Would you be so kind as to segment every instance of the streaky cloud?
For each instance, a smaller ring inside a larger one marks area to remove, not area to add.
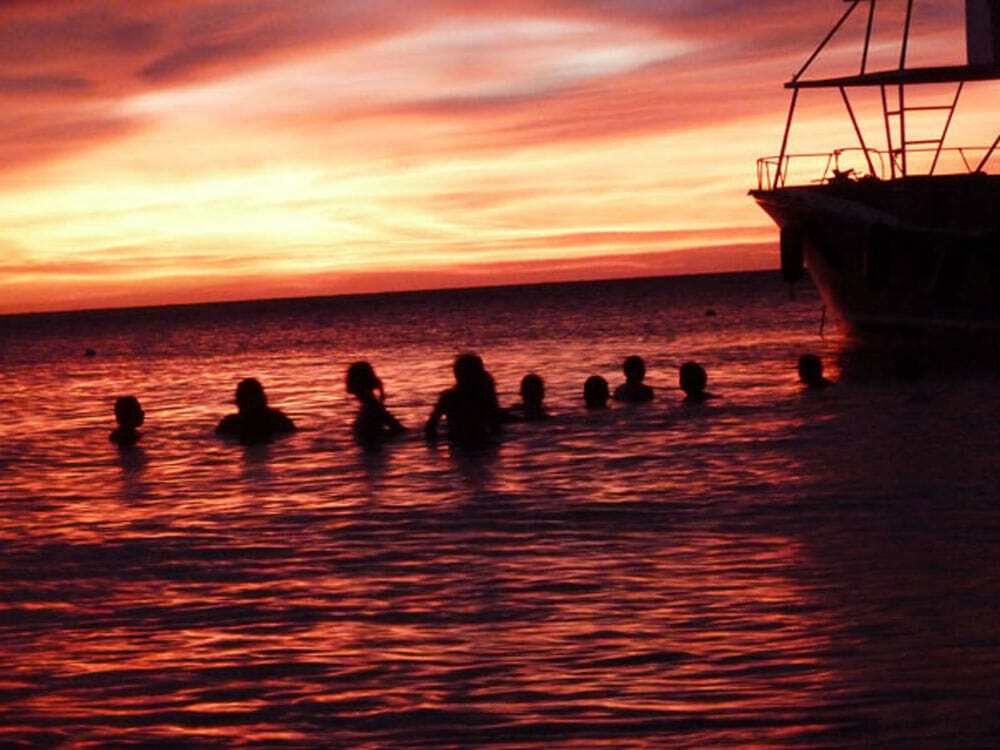
[[[72,93],[86,91],[92,87],[92,83],[88,79],[75,75],[28,75],[26,76],[0,76],[0,96],[7,94],[35,94]]]

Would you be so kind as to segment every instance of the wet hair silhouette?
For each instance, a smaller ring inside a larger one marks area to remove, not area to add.
[[[267,398],[261,383],[254,378],[246,378],[238,384],[235,394],[235,401],[238,411],[223,418],[217,426],[215,431],[218,436],[235,438],[244,444],[256,444],[271,441],[275,436],[292,432],[296,429],[294,423],[281,411],[268,406]]]
[[[681,365],[679,369],[679,385],[686,395],[685,402],[699,403],[713,396],[706,392],[707,380],[707,373],[701,365],[691,360]]]
[[[797,367],[800,381],[809,388],[813,389],[822,388],[830,384],[830,381],[823,376],[823,367],[822,362],[818,356],[811,353],[800,355]]]
[[[474,353],[466,353],[457,356],[453,364],[453,373],[456,381],[453,387],[442,392],[425,425],[425,435],[432,439],[436,437],[439,423],[442,416],[446,419],[449,439],[455,443],[471,446],[483,445],[495,437],[499,430],[501,415],[496,392],[495,381],[485,369],[482,359]]]
[[[522,378],[520,386],[521,403],[509,410],[509,417],[514,420],[521,421],[533,421],[546,419],[550,416],[544,408],[545,385],[542,377],[534,373],[530,373]]]
[[[646,371],[644,360],[639,355],[630,355],[624,360],[623,367],[623,371],[626,377],[629,382],[640,382],[644,379]]]
[[[534,407],[541,407],[545,394],[545,387],[543,378],[535,373],[529,373],[522,378],[520,385],[520,394],[525,404]]]
[[[645,364],[642,358],[636,355],[632,355],[623,360],[623,371],[627,381],[615,389],[614,396],[615,400],[635,403],[651,401],[654,397],[653,388],[643,383],[646,371]]]
[[[345,379],[346,391],[358,398],[378,390],[380,394],[380,398],[384,398],[382,381],[376,375],[374,369],[368,361],[359,361],[351,364],[348,368]]]
[[[354,438],[362,445],[373,447],[404,430],[403,425],[387,411],[384,405],[385,396],[382,382],[377,376],[371,364],[365,360],[351,363],[347,371],[345,381],[346,390],[358,399],[361,405],[353,426]]]
[[[481,357],[473,353],[464,353],[456,357],[453,364],[453,372],[457,386],[462,387],[477,388],[482,384],[482,379],[488,375]]]
[[[607,407],[607,402],[610,396],[610,392],[608,383],[606,379],[599,375],[591,375],[585,382],[583,388],[583,396],[586,406],[591,409]]]
[[[267,408],[267,398],[263,388],[260,382],[254,378],[248,378],[243,380],[238,384],[235,395],[235,402],[240,413],[255,413]]]
[[[109,436],[110,440],[120,446],[134,446],[141,436],[137,429],[144,423],[145,414],[138,400],[135,396],[130,395],[117,398],[114,405],[114,412],[118,428],[111,432]]]

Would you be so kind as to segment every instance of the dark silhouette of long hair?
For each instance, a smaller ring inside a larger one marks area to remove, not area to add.
[[[345,383],[347,392],[362,400],[366,394],[378,392],[378,400],[383,403],[385,399],[383,383],[377,376],[371,364],[366,361],[357,361],[350,365],[346,374]]]

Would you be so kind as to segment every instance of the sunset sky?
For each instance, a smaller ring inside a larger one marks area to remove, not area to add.
[[[773,267],[776,230],[745,192],[755,185],[755,159],[777,152],[789,97],[781,87],[847,6],[838,0],[478,0],[474,2],[439,0],[144,0],[140,2],[5,0],[0,15],[0,313]],[[913,62],[964,63],[963,2],[917,3]],[[791,147],[802,151],[856,143],[838,96],[805,93]],[[970,86],[956,120],[955,142],[990,143],[995,120],[975,108],[997,94],[987,83]],[[886,1],[890,13],[877,29],[876,67],[891,67],[902,2]],[[830,72],[854,72],[855,60],[838,45],[832,51]],[[842,43],[856,43],[864,24],[861,11]]]

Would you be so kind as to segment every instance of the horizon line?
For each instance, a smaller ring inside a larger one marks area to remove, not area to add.
[[[168,303],[144,305],[131,305],[0,313],[0,319],[73,315],[77,314],[159,310],[165,309],[203,307],[223,305],[246,305],[258,303],[345,299],[367,297],[392,297],[440,292],[456,292],[525,287],[560,286],[578,284],[594,284],[675,278],[686,278],[768,273],[778,270],[777,266],[773,269],[766,268],[651,274],[623,277],[606,277],[591,279],[533,281],[514,283],[474,284],[462,286],[447,286],[400,290],[350,292],[251,298],[223,299],[207,301]]]

